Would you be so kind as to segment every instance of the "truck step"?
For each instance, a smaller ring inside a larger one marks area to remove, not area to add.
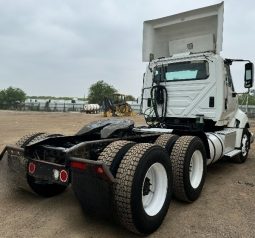
[[[232,158],[233,157],[241,153],[241,150],[237,149],[235,149],[223,155],[226,157]]]

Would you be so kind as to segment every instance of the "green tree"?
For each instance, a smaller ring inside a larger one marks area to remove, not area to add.
[[[5,90],[0,90],[0,103],[3,103],[5,100]]]
[[[247,96],[249,97],[248,100],[248,105],[255,105],[255,96],[251,95],[249,95],[245,93],[246,94],[239,95],[238,98],[239,105],[246,105],[247,100]]]
[[[3,104],[7,104],[9,105],[14,104],[18,102],[24,102],[26,98],[26,94],[23,90],[18,88],[8,87],[9,88],[0,91],[0,103]]]
[[[135,101],[136,100],[134,96],[130,95],[126,95],[126,101]]]
[[[103,101],[104,97],[111,97],[113,93],[116,93],[117,91],[114,87],[108,84],[101,80],[101,81],[96,82],[96,83],[91,85],[89,89],[88,100],[89,103],[96,103],[101,105]]]

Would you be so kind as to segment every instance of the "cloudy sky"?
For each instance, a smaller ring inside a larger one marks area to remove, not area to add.
[[[165,16],[221,2],[217,0],[141,0],[137,1],[117,0],[12,0],[0,0],[0,89],[10,86],[20,87],[29,95],[75,96],[80,97],[87,95],[89,86],[96,81],[101,80],[113,85],[121,92],[138,96],[142,86],[142,75],[146,66],[142,61],[142,29],[144,20]],[[255,59],[255,4],[254,0],[225,0],[224,40],[222,55],[226,57]],[[243,91],[243,64],[238,64],[232,69],[237,91]]]

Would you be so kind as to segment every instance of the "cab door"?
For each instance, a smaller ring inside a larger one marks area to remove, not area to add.
[[[225,118],[231,118],[236,111],[238,107],[238,100],[237,95],[235,91],[232,78],[229,64],[225,64],[225,102]]]

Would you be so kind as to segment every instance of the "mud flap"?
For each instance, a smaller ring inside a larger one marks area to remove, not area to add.
[[[72,169],[72,188],[83,209],[85,213],[102,217],[108,217],[112,215],[112,183],[101,178],[95,175],[95,173],[91,170],[82,171],[78,169]]]
[[[27,173],[28,159],[25,158],[22,154],[18,155],[11,154],[9,151],[6,156],[7,162],[7,177],[8,181],[12,187],[23,189],[23,190],[34,193],[31,189],[27,181]]]

